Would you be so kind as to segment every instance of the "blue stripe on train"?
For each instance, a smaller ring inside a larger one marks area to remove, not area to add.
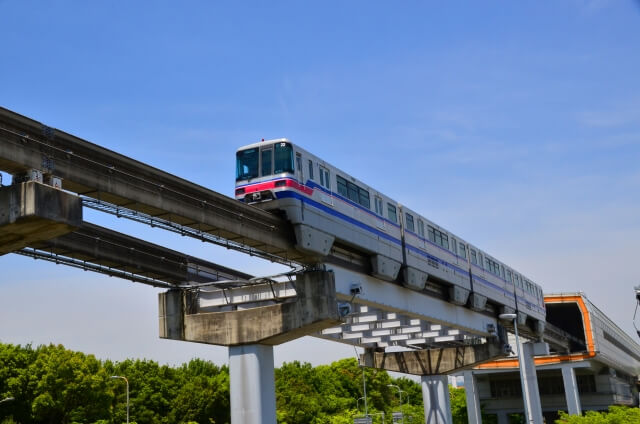
[[[284,191],[276,192],[277,199],[290,198],[294,198],[299,200],[322,211],[345,221],[360,228],[370,232],[378,236],[401,246],[401,241],[379,230],[337,211],[314,200],[300,194],[294,191]],[[408,249],[433,260],[455,271],[466,274],[470,271],[458,267],[419,249],[410,245],[406,245]],[[472,273],[472,277],[477,281],[485,285],[501,292],[506,295],[511,296],[513,293],[499,286]],[[533,304],[524,298],[516,296],[519,301],[530,306],[530,308],[541,309],[538,305]]]

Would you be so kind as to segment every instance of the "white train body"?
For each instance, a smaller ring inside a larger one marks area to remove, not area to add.
[[[449,301],[479,310],[485,309],[486,300],[507,312],[518,311],[519,323],[524,326],[527,317],[532,319],[535,332],[542,332],[545,319],[545,308],[541,288],[514,270],[417,213],[285,139],[263,141],[242,147],[237,152],[236,199],[265,209],[282,211],[294,226],[298,249],[321,257],[328,254],[334,243],[351,247],[370,256],[372,276],[391,281],[397,281],[414,290],[423,290],[428,280],[449,287]]]

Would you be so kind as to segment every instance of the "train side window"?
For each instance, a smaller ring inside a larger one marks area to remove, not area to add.
[[[428,237],[429,240],[434,243],[436,242],[435,234],[435,230],[432,226],[428,225],[427,227]]]
[[[340,176],[336,176],[337,181],[338,193],[343,196],[348,198],[347,182],[344,178]]]
[[[272,174],[272,154],[273,150],[270,148],[261,151],[261,176],[267,176]]]
[[[331,190],[330,177],[329,170],[324,167],[319,165],[320,182],[321,186],[325,187],[326,189]]]
[[[453,253],[457,255],[457,243],[456,239],[452,237],[451,240],[451,249],[453,252]]]
[[[352,201],[370,209],[370,201],[369,192],[365,189],[351,182],[340,176],[336,176],[338,189],[339,194],[340,194]]]
[[[425,235],[424,230],[424,224],[422,220],[418,219],[418,234],[422,237],[426,236]]]
[[[375,206],[375,213],[381,216],[383,215],[383,203],[382,199],[378,196],[375,196],[374,200]]]
[[[350,182],[347,182],[347,184],[348,198],[354,202],[359,203],[359,199],[358,186]]]
[[[312,160],[310,160],[308,161],[309,171],[309,179],[313,180],[314,178],[313,168],[313,164]]]
[[[406,220],[406,226],[407,230],[412,231],[410,232],[415,232],[414,219],[412,215],[410,214],[405,212]]]
[[[477,255],[475,250],[474,249],[470,249],[470,254],[471,262],[476,265],[478,265]]]
[[[445,248],[445,249],[449,249],[449,242],[448,237],[446,234],[442,233],[442,242],[441,246]]]
[[[512,275],[511,271],[507,269],[506,272],[506,280],[511,283],[512,281]]]
[[[302,175],[302,161],[300,153],[296,153],[296,159],[297,169]]]
[[[490,261],[491,260],[487,257],[485,257],[485,264],[484,269],[488,271],[493,272],[492,269]]]
[[[393,222],[393,223],[397,223],[397,218],[396,207],[393,205],[389,203],[387,203],[387,208],[388,216],[389,220]]]
[[[464,243],[460,242],[459,241],[458,248],[458,253],[462,258],[467,259],[466,250]]]
[[[368,209],[370,209],[370,201],[369,192],[366,190],[360,187],[358,187],[358,200],[359,204],[367,208]]]
[[[444,248],[449,249],[449,242],[448,235],[440,231],[429,225],[427,227],[428,237],[430,241]]]

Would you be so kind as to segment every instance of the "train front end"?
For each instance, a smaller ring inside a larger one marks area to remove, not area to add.
[[[242,147],[236,151],[236,174],[235,199],[250,204],[254,204],[267,202],[277,199],[277,193],[290,190],[292,186],[298,184],[295,176],[294,147],[290,141],[285,139],[263,141]],[[264,207],[269,205],[260,205]]]

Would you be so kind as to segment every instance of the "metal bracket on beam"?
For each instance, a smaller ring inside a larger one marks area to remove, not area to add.
[[[436,375],[454,373],[475,366],[483,362],[494,360],[507,356],[504,345],[497,341],[480,344],[455,347],[447,347],[412,351],[394,352],[375,352],[367,349],[364,354],[360,356],[360,364],[363,366],[416,375]]]

